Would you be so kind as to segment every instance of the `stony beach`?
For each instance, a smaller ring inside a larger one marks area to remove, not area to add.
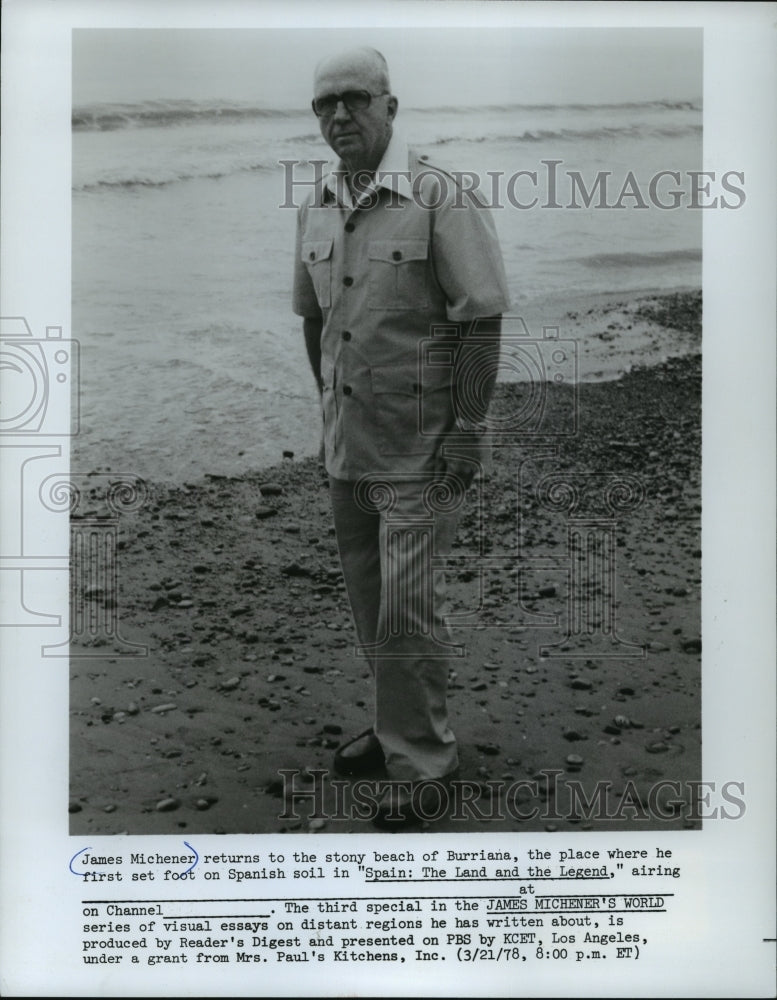
[[[549,388],[544,434],[496,447],[493,474],[470,492],[448,574],[454,637],[464,654],[452,660],[449,709],[460,746],[461,778],[469,783],[475,805],[464,818],[445,816],[421,827],[429,831],[680,829],[697,826],[684,783],[701,778],[701,469],[701,297],[689,292],[567,310],[565,323],[601,340],[637,325],[657,342],[684,341],[684,356],[634,369],[618,380]],[[330,768],[334,747],[370,723],[371,686],[366,661],[353,655],[355,639],[338,562],[325,476],[316,459],[288,457],[272,468],[181,483],[149,483],[147,503],[120,521],[117,611],[123,639],[147,646],[147,656],[124,656],[100,635],[71,660],[71,834],[372,832],[370,821],[333,817],[332,787],[311,773]],[[570,541],[584,530],[602,539],[612,584],[575,565],[585,554]],[[297,790],[322,786],[329,818],[311,818],[309,801],[290,811],[282,770],[294,771]],[[569,786],[592,793],[607,785],[608,816],[587,816]],[[508,415],[521,405],[522,386],[499,384],[493,412]],[[557,503],[548,475],[573,486]],[[112,602],[113,596],[92,588],[86,603]]]

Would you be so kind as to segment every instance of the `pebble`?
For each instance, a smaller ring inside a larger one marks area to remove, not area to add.
[[[481,691],[486,690],[488,686],[486,682],[481,681],[472,685],[471,688],[472,691]]]
[[[77,802],[69,802],[68,811],[71,814],[80,812],[82,810],[82,806]]]
[[[108,804],[102,809],[106,813],[111,813],[115,811],[116,811],[117,807],[115,804]]]
[[[265,793],[277,797],[282,797],[284,790],[284,784],[282,778],[270,778],[265,784],[264,789]]]
[[[650,652],[664,652],[669,650],[669,646],[663,643],[655,641],[651,641],[647,647]]]
[[[591,690],[593,686],[592,682],[581,678],[577,678],[571,682],[572,689],[577,690]]]
[[[338,724],[332,723],[328,723],[323,726],[323,732],[329,734],[334,735],[338,735],[342,734],[343,730],[342,726]]]
[[[165,597],[159,595],[150,606],[149,611],[155,612],[170,605],[168,601]]]
[[[167,797],[169,798],[164,798],[157,802],[155,809],[161,812],[173,811],[179,808],[180,804],[179,800],[173,797]]]
[[[498,755],[501,751],[499,745],[492,743],[486,744],[476,744],[476,749],[483,754],[493,756]]]
[[[632,686],[625,685],[618,688],[618,693],[625,696],[632,696],[635,694],[635,690]]]
[[[573,767],[580,767],[584,762],[584,758],[579,755],[575,754],[569,754],[566,758],[566,763]]]
[[[655,742],[646,746],[646,751],[649,753],[654,754],[666,752],[668,750],[668,746],[664,743],[659,741],[660,742]]]
[[[615,725],[622,729],[628,728],[632,725],[628,717],[619,714],[614,717],[613,721]]]
[[[682,651],[686,653],[696,654],[701,653],[702,646],[701,645],[701,639],[690,639],[682,642],[681,647]]]
[[[153,707],[151,710],[152,713],[159,714],[174,710],[178,707],[175,703],[166,703]]]
[[[277,509],[269,506],[261,505],[255,510],[255,516],[259,519],[266,519],[278,514]]]
[[[280,484],[274,483],[264,483],[259,486],[260,493],[264,496],[279,496],[283,494],[283,488]]]
[[[220,686],[222,690],[233,690],[239,686],[240,682],[240,676],[234,676],[222,682]]]
[[[580,732],[573,729],[568,730],[564,731],[563,736],[564,739],[571,742],[578,741],[584,739],[584,736]]]
[[[310,821],[308,827],[311,832],[315,832],[324,829],[326,826],[326,820],[322,818],[315,818]]]
[[[311,576],[312,572],[309,568],[294,562],[282,567],[281,572],[287,576],[296,577]]]

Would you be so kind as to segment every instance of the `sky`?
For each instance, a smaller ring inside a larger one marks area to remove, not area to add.
[[[393,91],[406,107],[424,107],[520,103],[605,103],[664,99],[699,100],[702,92],[702,33],[700,29],[667,28],[380,28],[360,29],[78,29],[73,32],[73,105],[160,99],[225,99],[287,109],[309,107],[313,68],[321,57],[359,44],[380,48],[389,62]]]

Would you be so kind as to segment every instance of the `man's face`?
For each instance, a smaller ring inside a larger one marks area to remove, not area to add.
[[[396,113],[397,101],[391,95],[372,96],[370,106],[364,109],[349,111],[342,101],[338,103],[337,109],[331,117],[319,118],[321,132],[326,142],[351,170],[376,170],[391,135],[391,123]],[[341,94],[350,90],[364,90],[373,95],[379,95],[384,88],[375,73],[369,66],[355,62],[342,62],[325,65],[316,78],[314,92],[316,99],[332,94]]]

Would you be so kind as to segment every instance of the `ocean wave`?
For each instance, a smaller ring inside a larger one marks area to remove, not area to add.
[[[71,124],[74,131],[109,131],[127,128],[150,127],[163,127],[205,122],[292,118],[296,116],[308,116],[311,112],[307,109],[287,110],[221,101],[199,102],[184,100],[159,101],[133,103],[100,103],[75,107],[71,116]]]
[[[127,128],[176,126],[202,122],[234,121],[258,119],[279,119],[311,116],[309,107],[286,109],[220,100],[199,102],[190,100],[156,100],[131,103],[104,102],[87,104],[75,107],[72,112],[71,124],[74,131],[108,131]],[[702,110],[700,100],[677,101],[659,100],[655,101],[594,104],[532,104],[510,103],[466,107],[452,106],[409,108],[412,112],[424,115],[515,112],[587,112],[608,111],[687,111],[698,112]]]
[[[702,254],[700,249],[691,248],[642,253],[634,252],[610,253],[601,253],[573,258],[577,262],[592,268],[616,268],[659,267],[684,262],[701,262]]]
[[[90,192],[105,189],[164,188],[176,183],[191,180],[218,180],[236,173],[251,172],[268,172],[279,169],[277,162],[260,162],[234,165],[223,170],[161,173],[154,175],[111,176],[87,180],[73,185],[73,192]]]
[[[603,126],[587,129],[530,129],[514,134],[495,133],[484,135],[468,136],[442,136],[432,141],[429,145],[438,146],[454,143],[474,144],[483,143],[493,143],[498,144],[544,142],[549,140],[568,141],[581,141],[614,140],[626,138],[640,139],[652,136],[660,136],[668,138],[678,138],[688,135],[701,135],[703,126],[694,123],[673,126],[667,125],[662,126],[644,125]]]
[[[489,112],[510,112],[514,111],[539,112],[572,111],[576,112],[653,110],[660,111],[668,111],[672,110],[702,112],[701,98],[693,100],[656,100],[639,102],[591,103],[508,103],[473,106],[464,109],[460,106],[447,106],[412,108],[413,112],[424,114],[459,113],[463,110]]]

